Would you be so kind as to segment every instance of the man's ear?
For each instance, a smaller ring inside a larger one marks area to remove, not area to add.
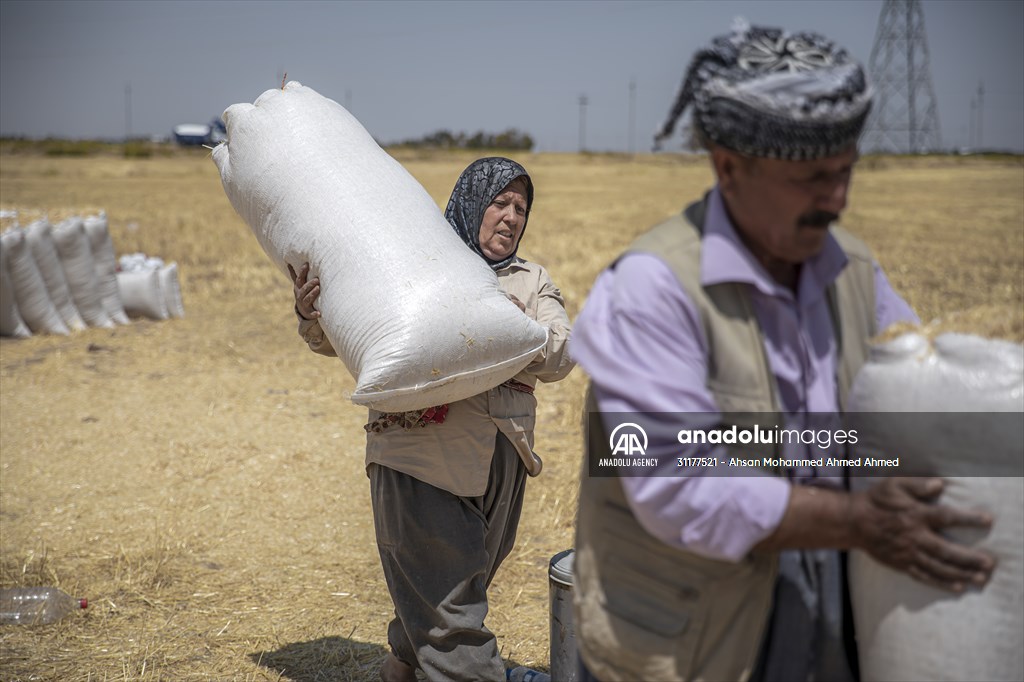
[[[718,180],[719,187],[724,194],[729,194],[734,189],[738,173],[744,169],[744,159],[732,151],[716,145],[709,150],[713,167]]]

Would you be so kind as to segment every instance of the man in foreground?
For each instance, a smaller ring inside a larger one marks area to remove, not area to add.
[[[702,199],[644,235],[599,277],[576,324],[570,352],[592,379],[588,408],[600,437],[588,437],[589,459],[608,456],[617,413],[644,414],[666,427],[654,430],[646,455],[660,463],[656,471],[619,470],[617,477],[582,474],[575,563],[576,627],[584,680],[855,680],[857,676],[842,551],[856,548],[924,582],[956,592],[986,583],[995,563],[989,555],[953,544],[940,534],[946,526],[990,526],[988,515],[933,504],[943,485],[940,479],[885,479],[858,493],[847,490],[841,469],[826,471],[805,467],[768,467],[732,477],[723,469],[677,466],[681,448],[671,421],[681,415],[713,414],[721,426],[746,429],[775,414],[784,421],[840,413],[853,378],[866,358],[869,338],[896,321],[917,321],[861,240],[834,225],[846,205],[861,130],[871,108],[871,94],[862,69],[845,51],[820,35],[743,26],[697,53],[660,139],[670,134],[681,113],[691,108],[694,134],[708,152],[718,184]],[[729,457],[728,445],[683,453]],[[769,454],[800,457],[800,452],[775,450]]]

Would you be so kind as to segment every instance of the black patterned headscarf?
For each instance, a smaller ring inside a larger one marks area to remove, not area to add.
[[[445,217],[462,240],[495,270],[505,267],[513,261],[525,230],[534,196],[533,182],[524,167],[505,157],[487,157],[475,161],[463,171],[454,188],[445,211]],[[480,226],[486,210],[491,203],[511,182],[520,177],[525,178],[526,188],[527,214],[519,241],[511,254],[501,261],[493,261],[485,256],[479,244]]]
[[[708,141],[750,156],[789,160],[811,160],[831,156],[856,143],[871,108],[872,93],[861,65],[842,48],[819,34],[807,32],[790,33],[780,29],[752,26],[738,19],[731,35],[719,36],[693,57],[670,115],[655,138],[655,147],[672,133],[675,123],[688,107],[692,109],[693,128]]]

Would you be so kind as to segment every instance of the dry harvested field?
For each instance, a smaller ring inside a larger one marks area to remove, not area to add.
[[[0,680],[373,680],[385,648],[389,603],[375,549],[362,451],[364,412],[346,400],[353,384],[339,362],[310,354],[296,333],[289,282],[272,267],[222,192],[216,169],[206,153],[133,160],[109,157],[59,158],[0,155],[0,208],[47,211],[55,218],[72,211],[107,210],[117,254],[140,251],[179,263],[187,318],[162,322],[135,320],[130,326],[0,342],[0,577],[2,586],[52,584],[91,600],[88,611],[46,628],[0,627]],[[1020,341],[1024,335],[1024,166],[1018,158],[866,158],[858,170],[845,224],[871,244],[895,286],[926,319],[953,315]],[[547,266],[576,316],[598,271],[637,234],[699,195],[710,183],[709,170],[700,158],[551,155],[521,155],[539,191],[522,254]],[[517,548],[496,577],[488,622],[510,662],[548,667],[548,559],[571,545],[581,441],[577,427],[586,377],[579,370],[561,384],[539,387],[538,449],[547,464],[541,477],[530,481]],[[398,157],[441,205],[470,155],[404,155]]]

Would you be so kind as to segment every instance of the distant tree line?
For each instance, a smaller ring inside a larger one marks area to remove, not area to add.
[[[440,130],[417,139],[411,139],[403,141],[399,145],[419,148],[468,149],[532,150],[535,141],[528,133],[512,128],[496,134],[479,131],[471,135],[464,132],[453,133],[448,130]]]

